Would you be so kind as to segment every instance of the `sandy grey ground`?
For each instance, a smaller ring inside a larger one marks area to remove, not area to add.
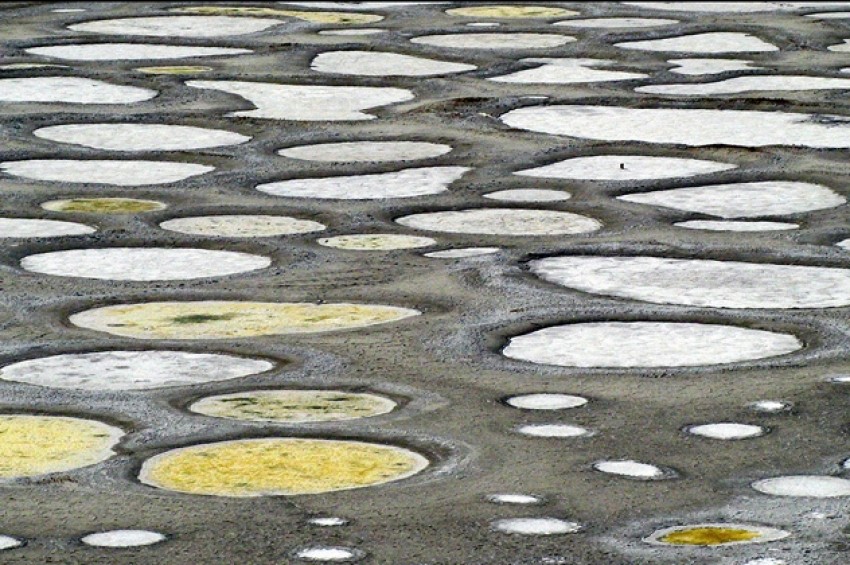
[[[790,13],[739,15],[663,14],[610,3],[542,3],[577,9],[583,16],[624,15],[681,18],[677,26],[617,32],[552,28],[546,20],[507,20],[499,31],[557,30],[580,40],[545,52],[453,51],[410,44],[406,38],[427,33],[467,31],[466,20],[446,16],[432,6],[386,10],[385,35],[335,38],[314,33],[332,26],[296,22],[248,36],[168,42],[252,48],[256,54],[196,61],[215,69],[199,78],[342,85],[391,85],[414,90],[416,100],[373,111],[380,118],[370,122],[291,122],[223,117],[227,112],[252,108],[236,95],[186,88],[180,76],[146,76],[132,70],[145,62],[73,62],[55,73],[156,88],[160,97],[130,106],[0,103],[0,159],[138,157],[55,144],[29,135],[39,126],[124,119],[223,128],[255,137],[244,145],[191,152],[145,153],[143,158],[204,163],[218,168],[210,175],[158,187],[125,188],[38,182],[0,176],[2,216],[78,220],[100,228],[93,236],[4,241],[0,249],[0,362],[67,352],[152,347],[244,354],[278,360],[279,367],[263,375],[208,385],[123,393],[87,393],[7,383],[0,384],[0,411],[81,415],[115,423],[129,431],[117,457],[92,468],[0,486],[0,532],[28,539],[26,547],[0,554],[2,563],[296,563],[292,551],[313,544],[346,545],[366,552],[362,562],[388,564],[735,564],[759,557],[776,557],[797,565],[835,565],[847,562],[847,502],[769,498],[749,489],[749,481],[779,474],[835,473],[849,452],[847,413],[850,389],[823,382],[829,374],[850,372],[848,308],[784,311],[728,310],[654,305],[578,293],[537,280],[523,266],[532,257],[553,254],[639,254],[850,267],[848,254],[831,244],[850,236],[845,207],[771,219],[799,222],[800,231],[733,234],[678,229],[672,223],[705,216],[630,204],[612,199],[627,192],[727,182],[784,179],[826,184],[844,196],[850,192],[846,151],[774,147],[752,149],[716,146],[697,149],[577,140],[509,130],[496,117],[509,110],[538,102],[524,96],[548,96],[550,101],[629,106],[778,110],[843,114],[850,112],[846,91],[729,95],[706,99],[659,99],[632,90],[644,84],[701,80],[665,72],[670,54],[615,49],[613,42],[715,30],[752,32],[782,48],[776,53],[740,55],[774,71],[839,77],[840,57],[824,49],[850,36],[848,23],[815,21]],[[414,447],[433,458],[434,466],[417,477],[389,485],[321,495],[241,500],[173,494],[142,485],[134,479],[143,459],[169,448],[220,439],[271,435],[376,439]],[[428,259],[419,250],[363,253],[319,247],[313,234],[260,239],[218,240],[163,231],[156,224],[168,218],[216,213],[291,214],[330,226],[320,237],[359,232],[412,233],[391,220],[410,213],[454,208],[515,206],[481,198],[487,191],[531,187],[569,190],[574,198],[540,207],[588,214],[606,223],[599,233],[567,237],[511,237],[432,234],[442,247],[501,246],[500,254],[464,260]],[[559,322],[636,319],[722,322],[798,334],[807,344],[801,352],[777,359],[716,367],[656,370],[579,370],[545,367],[506,359],[498,353],[508,337]],[[195,299],[371,302],[418,308],[424,315],[391,325],[346,332],[219,341],[149,342],[107,336],[68,325],[67,314],[99,305],[139,301]],[[421,164],[462,165],[475,169],[441,195],[382,201],[343,202],[274,198],[253,190],[258,183],[294,178],[398,170],[398,163],[331,164],[289,161],[274,154],[281,147],[329,141],[401,138],[451,144],[456,150]],[[184,246],[252,252],[273,257],[270,269],[229,277],[180,282],[136,283],[65,279],[24,272],[17,267],[22,255],[59,249],[116,245]],[[337,387],[384,392],[404,405],[386,416],[346,423],[291,426],[229,422],[188,413],[184,407],[201,396],[257,387]],[[615,183],[572,182],[511,176],[512,172],[570,157],[614,152],[690,157],[736,163],[741,168],[694,179]],[[19,4],[0,6],[2,62],[33,62],[23,48],[78,39],[63,26],[87,19],[165,13],[178,3]],[[332,48],[383,50],[477,64],[479,71],[438,79],[321,76],[308,70],[313,55]],[[620,70],[652,74],[648,80],[569,86],[501,84],[481,80],[523,68],[516,60],[528,56],[616,58]],[[639,541],[658,528],[694,521],[756,522],[789,530],[794,536],[769,544],[716,549],[657,548]],[[81,195],[128,196],[167,201],[167,210],[132,216],[56,214],[38,208],[44,200]],[[579,534],[542,538],[494,533],[488,524],[501,517],[558,516],[586,525]],[[115,550],[87,548],[76,541],[85,533],[108,528],[146,528],[166,533],[169,541],[149,548]],[[631,458],[675,468],[678,480],[641,483],[595,473],[589,465],[602,458]],[[508,394],[552,391],[590,397],[587,407],[553,414],[523,412],[499,403]],[[769,435],[751,441],[719,442],[684,436],[682,426],[713,421],[743,421],[769,426]],[[569,422],[596,429],[594,437],[569,440],[524,438],[511,430],[522,422]],[[545,506],[494,505],[483,498],[494,491],[544,495]],[[754,415],[744,405],[763,398],[792,400],[795,409],[780,415]],[[350,518],[345,528],[318,528],[305,523],[316,514]],[[2,71],[2,77],[52,75],[54,70]],[[51,13],[67,6],[86,8],[84,13]]]

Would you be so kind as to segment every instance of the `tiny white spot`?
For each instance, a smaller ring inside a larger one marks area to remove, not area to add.
[[[593,435],[593,432],[583,427],[565,424],[529,424],[518,427],[517,431],[522,434],[535,437],[545,437],[562,438],[577,437]]]
[[[716,423],[692,426],[688,427],[685,431],[691,434],[713,439],[724,440],[737,440],[751,438],[760,436],[767,432],[764,427],[755,425],[725,422],[721,423]]]
[[[658,479],[665,476],[665,471],[654,465],[639,462],[632,460],[611,460],[609,461],[601,461],[594,464],[593,468],[601,473],[611,474],[638,479]]]
[[[499,504],[519,504],[523,505],[536,504],[541,504],[544,500],[540,497],[531,495],[519,494],[491,494],[486,497],[488,501]]]
[[[578,523],[555,518],[542,517],[540,518],[521,518],[503,519],[495,521],[492,525],[495,530],[506,533],[528,535],[550,535],[576,533],[582,528]]]
[[[578,396],[553,393],[536,393],[517,396],[512,397],[506,400],[507,404],[516,408],[534,410],[559,410],[579,407],[588,403],[588,399]]]
[[[329,527],[344,526],[350,522],[346,519],[338,517],[319,517],[308,520],[309,524],[322,527]]]
[[[493,254],[498,252],[501,248],[493,247],[473,247],[469,248],[465,248],[451,249],[425,253],[422,255],[430,258],[467,258]]]
[[[300,550],[296,553],[296,557],[304,560],[313,561],[352,561],[358,556],[356,552],[350,549],[342,547],[311,547]]]
[[[752,411],[767,413],[776,413],[790,410],[793,406],[792,402],[773,400],[762,400],[753,402],[747,405]]]
[[[167,537],[157,532],[142,530],[112,530],[87,535],[80,540],[87,545],[98,547],[133,547],[151,545],[164,541]]]

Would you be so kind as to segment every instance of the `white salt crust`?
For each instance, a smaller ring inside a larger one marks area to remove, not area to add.
[[[496,22],[472,22],[464,24],[468,27],[482,27],[480,28],[498,27],[503,24]]]
[[[470,169],[466,167],[443,166],[406,169],[397,172],[348,176],[299,179],[262,184],[255,188],[260,191],[275,196],[289,197],[348,200],[364,200],[394,198],[405,198],[435,194],[447,191],[450,184],[458,179]]]
[[[775,231],[791,230],[798,229],[799,225],[794,223],[759,221],[736,221],[692,220],[673,224],[677,227],[698,230],[726,232],[752,232]]]
[[[539,189],[510,189],[489,193],[482,196],[485,198],[501,201],[510,202],[555,202],[567,200],[571,198],[571,194],[567,192],[559,190]]]
[[[30,54],[66,60],[86,61],[141,60],[154,60],[236,55],[252,53],[250,49],[216,47],[202,47],[179,45],[168,45],[125,43],[100,43],[98,44],[68,44],[28,48],[24,51]]]
[[[834,52],[850,52],[850,39],[845,39],[843,43],[830,46],[827,49]]]
[[[755,425],[726,422],[721,423],[717,423],[689,426],[685,431],[690,434],[717,440],[739,440],[757,437],[764,435],[766,431],[763,427]]]
[[[468,248],[451,249],[424,253],[423,256],[431,258],[451,259],[454,258],[466,258],[482,256],[493,254],[498,252],[501,248],[493,247],[472,247]]]
[[[350,549],[342,547],[318,546],[300,550],[295,553],[295,556],[300,559],[310,561],[322,561],[335,562],[352,561],[358,557],[358,553]]]
[[[217,37],[243,35],[259,32],[283,23],[283,21],[269,18],[222,16],[152,16],[89,21],[70,25],[68,30],[101,34],[158,37]]]
[[[318,517],[307,520],[309,524],[321,527],[337,527],[346,525],[350,522],[346,519],[338,517]]]
[[[454,49],[481,49],[500,50],[504,49],[513,50],[554,48],[577,40],[573,37],[556,34],[536,33],[457,33],[453,34],[429,35],[412,38],[411,43]]]
[[[631,108],[604,106],[552,105],[521,108],[502,115],[500,120],[514,128],[551,134],[610,141],[641,141],[653,143],[680,144],[691,146],[724,145],[755,147],[774,145],[805,146],[819,148],[850,148],[850,125],[845,125],[846,119],[840,116],[815,116],[811,114],[734,110]]]
[[[358,141],[354,142],[326,143],[292,147],[279,150],[277,153],[282,156],[295,159],[324,162],[374,162],[405,161],[431,158],[447,154],[453,149],[449,145],[425,142],[407,141]]]
[[[23,546],[25,544],[22,540],[6,535],[0,535],[0,551],[12,549]]]
[[[723,325],[673,322],[589,322],[554,326],[512,338],[502,352],[507,357],[539,364],[573,367],[627,368],[640,367],[678,367],[713,365],[760,359],[791,353],[804,347],[802,342],[793,335]]]
[[[709,59],[697,58],[690,58],[688,59],[671,59],[666,62],[677,65],[677,67],[670,69],[669,72],[685,75],[704,75],[717,74],[725,72],[748,70],[757,70],[762,67],[752,67],[752,61],[737,59],[729,59],[713,58]]]
[[[523,70],[504,75],[488,78],[487,80],[498,82],[528,84],[570,84],[642,79],[649,76],[645,74],[601,69],[595,68],[609,66],[616,61],[600,59],[552,58],[527,58],[519,60],[520,63],[533,64],[540,64],[535,68]]]
[[[575,408],[583,406],[588,403],[588,399],[578,396],[555,393],[535,393],[510,397],[506,401],[507,404],[515,408],[531,410],[559,410]]]
[[[617,200],[680,210],[708,214],[728,219],[793,214],[837,207],[846,203],[846,199],[827,187],[809,183],[785,181],[755,182],[700,186],[619,196]]]
[[[533,518],[517,518],[501,519],[492,523],[492,527],[497,531],[510,534],[531,535],[547,535],[568,534],[575,533],[581,530],[580,524],[573,522],[555,518],[545,517],[537,517]]]
[[[386,33],[387,30],[379,28],[357,28],[353,29],[336,29],[322,30],[318,32],[319,35],[340,36],[365,36]]]
[[[97,232],[96,228],[82,224],[71,222],[37,219],[11,218],[0,218],[0,238],[58,237],[62,236],[91,234]]]
[[[670,84],[642,86],[634,90],[638,92],[678,96],[700,96],[730,94],[764,91],[772,92],[781,91],[793,91],[791,92],[836,89],[850,89],[850,79],[806,76],[756,76],[738,77],[717,82],[696,84]]]
[[[793,408],[793,404],[787,401],[767,400],[761,400],[747,404],[748,408],[753,411],[763,413],[774,413],[787,412]]]
[[[158,350],[140,351],[110,351],[64,354],[27,360],[11,364],[0,369],[0,379],[45,387],[93,391],[144,390],[165,387],[193,385],[245,377],[273,369],[274,364],[266,360],[221,354],[192,353],[180,351]]]
[[[800,7],[815,6],[829,3],[805,2],[622,2],[622,4],[635,6],[643,8],[666,11],[720,13],[749,13],[788,10]]]
[[[215,90],[240,96],[253,104],[257,109],[231,112],[227,116],[299,121],[326,121],[371,120],[377,117],[362,111],[381,106],[412,100],[414,96],[412,92],[405,89],[384,87],[333,86],[294,85],[236,81],[195,81],[186,81],[187,86],[195,88]]]
[[[131,281],[185,280],[231,275],[265,268],[271,264],[271,258],[239,252],[201,249],[140,247],[134,248],[117,248],[77,249],[43,253],[26,256],[21,261],[21,267],[28,271],[56,276]]]
[[[822,498],[850,497],[850,480],[838,477],[814,475],[790,475],[756,481],[751,485],[756,491],[776,496]]]
[[[647,480],[663,478],[665,474],[664,470],[654,465],[631,460],[610,460],[606,461],[600,461],[593,464],[593,468],[598,471],[603,473],[617,475],[631,478]]]
[[[643,540],[649,544],[669,546],[680,548],[684,546],[681,544],[672,544],[662,540],[667,536],[676,532],[707,528],[742,530],[747,530],[759,534],[757,538],[747,540],[733,541],[729,541],[714,545],[713,547],[723,547],[736,545],[744,545],[776,541],[787,537],[791,534],[786,531],[777,529],[749,524],[735,523],[700,523],[672,527],[659,530]]]
[[[596,18],[577,20],[567,20],[553,23],[552,25],[576,28],[605,29],[617,29],[638,28],[655,27],[676,24],[679,20],[652,18],[622,17],[612,17],[610,18]]]
[[[269,237],[283,235],[292,235],[316,232],[326,230],[326,225],[317,222],[284,216],[250,215],[223,215],[219,216],[205,216],[178,218],[161,222],[160,227],[166,230],[193,235],[199,235],[211,237]]]
[[[249,141],[251,137],[228,131],[180,125],[158,124],[105,123],[94,124],[69,124],[52,126],[36,129],[32,134],[37,137],[53,141],[112,151],[165,151],[198,149],[241,144]]]
[[[788,562],[784,560],[775,558],[760,558],[752,560],[745,562],[743,565],[788,565]]]
[[[310,68],[316,72],[332,74],[385,77],[392,76],[432,76],[470,71],[478,68],[473,65],[423,58],[394,53],[371,51],[330,51],[321,53],[314,58]]]
[[[167,538],[162,534],[157,532],[142,530],[113,530],[95,533],[85,536],[80,540],[87,545],[97,547],[109,547],[114,548],[135,547],[152,545],[163,541]]]
[[[527,236],[570,235],[594,232],[602,227],[601,222],[592,218],[567,212],[542,210],[496,208],[483,208],[416,214],[397,218],[396,223],[419,230],[452,233],[494,235]]]
[[[544,500],[538,496],[522,494],[508,493],[506,494],[491,494],[486,497],[488,501],[499,504],[509,504],[530,505],[541,504]]]
[[[810,14],[806,14],[805,17],[813,18],[818,19],[846,19],[850,18],[850,12],[829,12]]]
[[[841,248],[846,250],[850,250],[850,239],[845,239],[835,244],[836,246],[841,247]]]
[[[779,48],[747,33],[731,32],[710,32],[705,33],[681,36],[663,39],[625,42],[615,44],[616,47],[626,49],[659,52],[675,52],[709,54],[722,53],[732,53],[769,52],[778,51]]]
[[[0,79],[0,102],[15,102],[93,104],[130,104],[149,100],[158,95],[157,91],[144,88],[114,84],[92,79],[77,77],[29,77],[25,78],[12,78]]]
[[[192,163],[138,160],[28,160],[24,161],[9,161],[0,163],[0,169],[3,173],[34,180],[71,183],[104,184],[118,186],[133,186],[165,184],[179,181],[215,170],[214,167]]]
[[[735,169],[736,165],[704,160],[633,155],[602,155],[567,159],[549,165],[517,171],[516,175],[540,178],[617,181],[625,181],[689,177]]]
[[[560,256],[531,261],[530,268],[534,274],[552,283],[594,294],[619,297],[655,303],[722,308],[769,308],[774,309],[839,307],[850,305],[850,269],[776,264],[637,256],[604,257],[588,256]]]
[[[593,432],[584,427],[565,424],[526,424],[516,428],[516,431],[521,434],[533,437],[550,438],[566,438],[583,437],[593,435]]]

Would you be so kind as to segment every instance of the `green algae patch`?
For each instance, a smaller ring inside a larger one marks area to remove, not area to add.
[[[169,451],[154,457],[144,463],[139,476],[142,483],[162,489],[189,494],[232,497],[283,496],[321,493],[373,486],[410,477],[428,466],[428,460],[418,453],[394,446],[353,441],[290,438],[266,438],[228,441],[198,445]]]
[[[371,14],[290,10],[260,7],[232,6],[193,6],[172,9],[171,12],[186,14],[224,16],[282,17],[287,18],[292,18],[313,23],[332,24],[352,24],[357,25],[377,22],[383,20],[382,16]]]
[[[61,212],[93,213],[108,214],[131,214],[155,211],[165,209],[167,205],[159,201],[123,198],[76,198],[44,202],[41,207],[47,210]]]
[[[189,301],[185,302],[154,302],[109,306],[81,312],[70,316],[70,322],[77,326],[120,336],[144,339],[222,339],[271,335],[314,333],[357,328],[392,322],[420,314],[418,310],[382,305],[340,303],[330,304],[229,301]]]
[[[396,407],[396,403],[388,398],[372,394],[329,390],[258,390],[208,397],[198,401],[189,406],[190,411],[214,417],[249,421],[299,423],[339,421],[350,420],[380,415],[391,411]]]
[[[644,540],[650,543],[664,545],[710,547],[769,542],[785,538],[790,534],[784,530],[745,524],[720,524],[701,524],[673,527],[658,531]]]
[[[124,433],[121,429],[96,421],[69,417],[25,415],[1,415],[0,420],[0,480],[30,477],[51,473],[68,471],[100,462],[114,455],[112,448]]]
[[[174,66],[156,66],[135,68],[135,70],[144,74],[159,75],[182,75],[203,73],[212,71],[213,67],[204,66],[176,65]]]
[[[469,17],[476,18],[502,18],[506,19],[521,18],[549,18],[575,16],[579,13],[565,9],[545,6],[513,5],[486,5],[484,6],[473,6],[457,8],[446,10],[446,14],[453,16]]]

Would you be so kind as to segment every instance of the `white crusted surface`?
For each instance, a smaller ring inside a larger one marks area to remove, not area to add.
[[[673,84],[651,85],[635,88],[636,92],[681,96],[702,96],[720,94],[734,94],[747,92],[768,91],[804,91],[838,89],[850,89],[850,79],[840,78],[802,76],[773,76],[761,75],[755,76],[738,77],[717,82],[696,84]]]
[[[31,54],[67,60],[86,61],[139,60],[153,60],[236,55],[252,53],[250,49],[215,47],[205,47],[182,45],[165,45],[137,43],[98,43],[96,44],[67,44],[29,48],[24,51]]]
[[[488,501],[499,504],[517,504],[522,505],[539,504],[543,501],[539,496],[513,493],[507,493],[505,494],[492,494],[487,496]]]
[[[838,52],[850,52],[850,39],[845,39],[843,43],[830,46],[828,48],[829,51]]]
[[[34,136],[62,143],[74,144],[92,148],[116,151],[164,151],[197,149],[240,144],[249,141],[251,137],[228,131],[180,125],[157,124],[109,123],[96,123],[94,124],[68,124],[52,126],[37,129],[33,132]]]
[[[11,549],[22,546],[23,542],[16,538],[6,535],[0,535],[0,551],[4,550]]]
[[[445,259],[458,258],[465,258],[481,256],[493,254],[501,250],[497,247],[471,247],[469,248],[461,248],[444,250],[424,253],[423,256],[431,258],[441,258]]]
[[[649,51],[697,53],[705,54],[739,52],[766,52],[779,51],[778,47],[747,33],[733,32],[710,32],[662,39],[625,42],[614,44],[618,48]]]
[[[521,108],[502,115],[501,120],[511,127],[532,131],[590,139],[613,141],[643,141],[653,143],[680,144],[691,146],[701,146],[717,144],[750,147],[778,145],[845,148],[850,147],[850,123],[842,116],[822,116],[834,123],[823,123],[810,114],[737,110],[636,108],[571,105],[553,105]]]
[[[593,468],[603,473],[618,475],[634,478],[643,479],[653,479],[663,477],[665,473],[662,469],[654,465],[631,460],[610,460],[594,463]]]
[[[751,485],[755,490],[766,494],[777,496],[823,498],[829,498],[850,496],[850,480],[838,477],[814,475],[793,475],[772,478],[756,481]]]
[[[182,280],[230,275],[264,268],[272,264],[268,257],[238,252],[215,250],[183,248],[127,247],[94,249],[75,249],[43,253],[26,256],[21,261],[21,267],[28,271],[56,276],[133,281]]]
[[[727,422],[721,423],[715,423],[691,426],[686,431],[690,434],[717,440],[736,440],[747,439],[764,435],[766,429],[756,425]]]
[[[554,326],[511,338],[503,353],[507,357],[539,364],[573,367],[605,367],[618,368],[641,367],[664,367],[713,365],[758,359],[787,354],[803,348],[802,342],[792,335],[724,325],[674,322],[591,322]]]
[[[685,12],[728,13],[749,13],[775,11],[782,9],[792,9],[804,3],[795,2],[622,2],[622,4],[630,5],[648,9]],[[817,5],[810,2],[809,5]]]
[[[574,37],[556,34],[536,33],[456,33],[448,34],[419,36],[411,39],[411,43],[455,49],[509,49],[514,50],[548,48],[555,47],[576,41]]]
[[[570,193],[561,190],[539,189],[510,189],[484,194],[484,198],[501,201],[510,202],[552,202],[563,201],[571,198]]]
[[[567,235],[593,232],[601,228],[602,224],[598,220],[584,216],[567,212],[543,210],[496,208],[472,209],[415,214],[398,218],[396,222],[405,226],[421,230],[449,233],[482,234],[524,236]]]
[[[55,237],[73,235],[83,235],[97,232],[96,228],[78,223],[53,220],[17,218],[0,218],[0,238]]]
[[[24,161],[9,161],[0,163],[0,169],[4,173],[33,180],[57,182],[103,184],[119,186],[134,186],[172,183],[212,171],[214,167],[193,163],[138,160],[26,160]]]
[[[510,397],[506,401],[510,406],[521,409],[536,410],[561,410],[585,406],[589,401],[583,397],[565,394],[555,393],[535,393]]]
[[[587,256],[560,256],[531,261],[530,268],[536,275],[552,283],[594,294],[620,297],[656,303],[722,308],[770,308],[774,309],[839,307],[850,305],[850,269],[809,266],[638,256],[605,257]]]
[[[221,16],[152,16],[90,21],[69,25],[68,30],[101,34],[161,37],[213,37],[243,35],[259,32],[282,23],[284,21],[268,18]]]
[[[574,158],[539,167],[517,171],[513,174],[530,177],[592,180],[623,181],[687,177],[718,172],[738,168],[735,165],[704,160],[633,155],[600,155]]]
[[[146,546],[155,544],[163,541],[166,539],[163,534],[156,532],[144,530],[113,530],[90,534],[82,538],[82,542],[87,545],[98,547],[112,547],[116,548]]]
[[[444,166],[407,169],[395,172],[363,175],[299,179],[262,184],[257,186],[257,190],[276,196],[302,198],[336,199],[343,200],[363,200],[393,198],[405,198],[435,194],[447,191],[450,184],[458,179],[470,169],[466,167]]]
[[[50,102],[84,104],[128,104],[150,100],[159,93],[154,90],[132,86],[119,85],[92,79],[77,77],[60,77],[33,77],[0,79],[0,102]]]
[[[775,413],[787,411],[793,407],[792,403],[786,401],[768,400],[761,400],[748,404],[748,408],[756,412],[771,413]]]
[[[294,555],[301,559],[311,561],[350,561],[356,557],[356,552],[344,547],[317,546],[300,550]]]
[[[686,75],[703,75],[716,74],[725,72],[747,70],[757,70],[762,67],[752,67],[752,61],[737,59],[733,59],[711,58],[707,59],[701,58],[691,58],[687,59],[671,59],[666,62],[677,65],[677,67],[670,69],[669,72]]]
[[[761,221],[733,221],[711,220],[692,220],[673,224],[676,226],[689,229],[712,231],[747,232],[777,231],[798,229],[800,225],[793,223]]]
[[[827,187],[809,183],[786,181],[765,181],[691,187],[619,196],[619,200],[692,212],[698,212],[725,218],[742,218],[778,215],[795,214],[840,206],[846,203],[846,199]]]
[[[214,216],[205,216],[178,218],[165,221],[160,224],[161,228],[168,230],[187,234],[217,237],[265,237],[308,233],[326,230],[326,226],[317,222],[285,216],[251,215],[218,215]]]
[[[582,527],[578,523],[550,517],[535,517],[533,518],[510,518],[498,520],[492,523],[492,527],[496,530],[505,533],[527,535],[545,535],[568,534],[579,532]]]
[[[318,32],[319,35],[342,36],[363,36],[380,34],[389,31],[381,28],[356,28],[352,29],[334,29],[322,30]]]
[[[642,79],[649,76],[645,74],[601,69],[595,67],[603,67],[611,65],[614,61],[602,59],[551,58],[529,58],[518,61],[521,63],[540,64],[541,66],[487,79],[498,82],[530,84],[534,83],[553,84],[570,84]]]
[[[273,368],[274,364],[266,360],[226,355],[164,350],[119,351],[63,354],[26,360],[5,366],[0,371],[0,378],[39,386],[94,391],[141,390],[163,387],[191,385],[239,378],[263,372]]]
[[[516,427],[516,431],[524,435],[535,437],[556,438],[567,438],[588,436],[594,433],[584,427],[566,424],[527,424]]]
[[[456,73],[474,70],[477,66],[473,65],[417,57],[394,53],[371,51],[328,51],[319,54],[313,60],[310,68],[315,71],[323,73],[362,76],[376,76],[380,77],[395,76],[431,76]]]
[[[452,150],[451,146],[437,143],[410,141],[358,141],[354,142],[326,143],[291,147],[279,150],[277,154],[290,158],[310,161],[329,162],[370,162],[403,161],[431,158],[446,154]]]
[[[196,81],[186,81],[188,87],[221,91],[239,96],[254,104],[257,109],[232,112],[227,116],[300,121],[320,121],[373,120],[375,116],[361,111],[368,109],[395,103],[412,100],[414,96],[412,92],[406,89],[383,87],[297,85],[236,81]]]

